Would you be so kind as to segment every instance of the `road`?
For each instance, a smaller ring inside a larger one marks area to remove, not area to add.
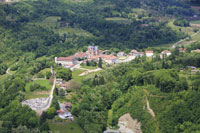
[[[46,106],[43,108],[39,109],[36,111],[39,116],[43,113],[42,112],[49,110],[47,109],[50,108],[53,98],[53,94],[56,84],[56,77],[54,77],[53,85],[49,96],[49,99]]]
[[[188,37],[184,38],[186,39],[182,39],[180,40],[174,44],[173,44],[171,48],[175,48],[177,45],[186,40],[190,38]],[[200,33],[200,29],[199,31],[191,35],[191,37],[192,37]]]
[[[9,73],[10,69],[9,67],[6,71],[6,72],[8,75],[12,75],[13,74]]]
[[[48,104],[47,105],[43,110],[42,108],[42,111],[46,111],[51,105],[53,98],[53,94],[56,84],[56,78],[55,76],[52,88],[50,93],[49,100]]]

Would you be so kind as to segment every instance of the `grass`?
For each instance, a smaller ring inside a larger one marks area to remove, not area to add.
[[[57,24],[58,25],[60,24],[56,21],[58,20],[62,17],[54,16],[49,16],[51,17],[46,17],[45,19],[41,21],[34,22],[28,23],[32,25],[33,24],[44,27],[49,28],[56,28]]]
[[[30,91],[30,86],[35,83],[36,83],[47,88],[49,91],[51,89],[52,85],[49,81],[50,80],[35,80],[35,81],[27,83],[25,87],[26,91]]]
[[[190,21],[190,23],[195,24],[200,24],[200,20],[196,20],[194,21]]]
[[[105,20],[109,21],[113,21],[119,23],[131,24],[129,23],[133,22],[127,18],[115,17],[108,17],[110,18],[105,18]]]
[[[93,70],[99,68],[97,66],[95,67],[96,66],[91,66],[81,65],[81,69],[82,68]]]
[[[50,128],[53,133],[84,133],[84,132],[78,124],[74,122],[70,123],[54,123],[49,120],[49,122],[48,120],[49,126]]]
[[[173,29],[177,31],[179,31],[180,28],[181,30],[181,31],[189,35],[195,34],[194,33],[194,28],[190,27],[183,27],[177,26],[173,24],[175,20],[173,19],[169,21],[167,25]]]
[[[26,90],[25,99],[39,98],[43,97],[47,97],[49,95],[49,91],[52,87],[52,84],[48,81],[50,80],[35,80],[37,81],[30,82],[26,84],[25,89]],[[38,90],[31,92],[30,90],[30,86],[35,83],[36,83],[47,88],[47,90]]]
[[[78,76],[82,73],[86,71],[85,70],[75,69],[72,74],[72,77],[74,81],[81,82],[84,78],[86,76]]]
[[[194,36],[192,36],[192,40],[199,41],[200,41],[200,32]]]

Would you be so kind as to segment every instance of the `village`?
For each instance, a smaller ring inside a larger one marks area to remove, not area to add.
[[[145,56],[148,58],[153,58],[158,55],[161,59],[169,56],[173,53],[169,50],[163,50],[160,54],[156,53],[156,55],[153,50],[149,50],[142,52],[140,52],[134,49],[129,53],[128,54],[124,52],[121,51],[117,53],[110,53],[109,55],[109,50],[100,50],[97,46],[91,45],[93,46],[88,46],[88,50],[85,52],[78,52],[73,55],[66,57],[55,57],[55,63],[59,66],[69,69],[72,71],[75,71],[79,69],[85,71],[77,76],[81,77],[90,73],[92,73],[97,72],[102,70],[102,67],[97,67],[94,69],[90,69],[92,70],[82,67],[84,65],[90,64],[87,62],[99,63],[100,60],[104,66],[113,66],[120,63],[130,62],[136,58]],[[69,81],[65,81],[64,79],[60,78],[55,78],[55,85],[53,85],[52,89],[52,93],[49,97],[45,98],[41,98],[29,99],[22,102],[22,105],[28,105],[31,109],[35,111],[41,115],[42,111],[43,111],[47,110],[51,103],[51,101],[53,97],[53,90],[54,90],[56,86],[64,91],[64,95],[67,96],[69,95],[68,86],[69,88]],[[74,117],[71,112],[72,104],[71,102],[59,102],[59,105],[60,109],[56,111],[58,117],[61,119],[72,121],[74,120]],[[199,72],[196,67],[192,66],[188,66],[191,70],[191,74],[193,74]],[[186,52],[187,48],[179,48],[179,52],[182,53]],[[200,49],[195,50],[191,51],[192,52],[200,53]],[[51,68],[51,72],[54,77],[55,77],[55,73],[53,72],[53,68]],[[180,71],[184,70],[180,67]]]

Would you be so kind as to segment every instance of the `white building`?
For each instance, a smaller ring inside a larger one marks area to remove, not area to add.
[[[55,57],[55,60],[56,64],[60,64],[65,67],[70,66],[70,67],[77,64],[77,59],[73,56],[69,56],[67,57]]]
[[[167,57],[171,55],[171,52],[167,50],[165,50],[161,52],[160,57],[160,58]]]
[[[154,54],[154,52],[152,51],[145,51],[145,55],[148,57],[152,57]]]
[[[122,57],[127,55],[123,52],[118,52],[117,55],[118,57]]]

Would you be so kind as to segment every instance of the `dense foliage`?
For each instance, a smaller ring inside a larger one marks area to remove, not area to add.
[[[192,119],[199,113],[198,98],[200,94],[199,91],[198,76],[193,75],[190,79],[183,77],[183,73],[179,71],[179,67],[185,67],[187,71],[187,66],[192,64],[186,64],[177,60],[184,60],[181,56],[188,56],[189,60],[193,58],[193,56],[189,56],[188,53],[181,53],[177,56],[174,51],[171,56],[163,59],[153,59],[151,62],[143,57],[135,60],[129,64],[122,64],[115,67],[85,80],[82,84],[79,97],[83,100],[78,104],[74,101],[77,105],[73,107],[73,112],[77,117],[82,128],[87,132],[91,131],[102,132],[108,125],[111,127],[117,127],[119,117],[128,112],[130,113],[133,118],[139,120],[142,124],[142,131],[146,133],[153,132],[165,132],[170,133],[175,131],[178,132],[190,132],[199,130],[198,122],[198,118]],[[148,112],[146,108],[146,99],[150,99],[150,103],[156,115],[156,119],[153,118]],[[163,70],[164,65],[160,62],[164,62],[169,66]],[[190,62],[195,62],[195,59]],[[175,59],[172,58],[175,56]]]

